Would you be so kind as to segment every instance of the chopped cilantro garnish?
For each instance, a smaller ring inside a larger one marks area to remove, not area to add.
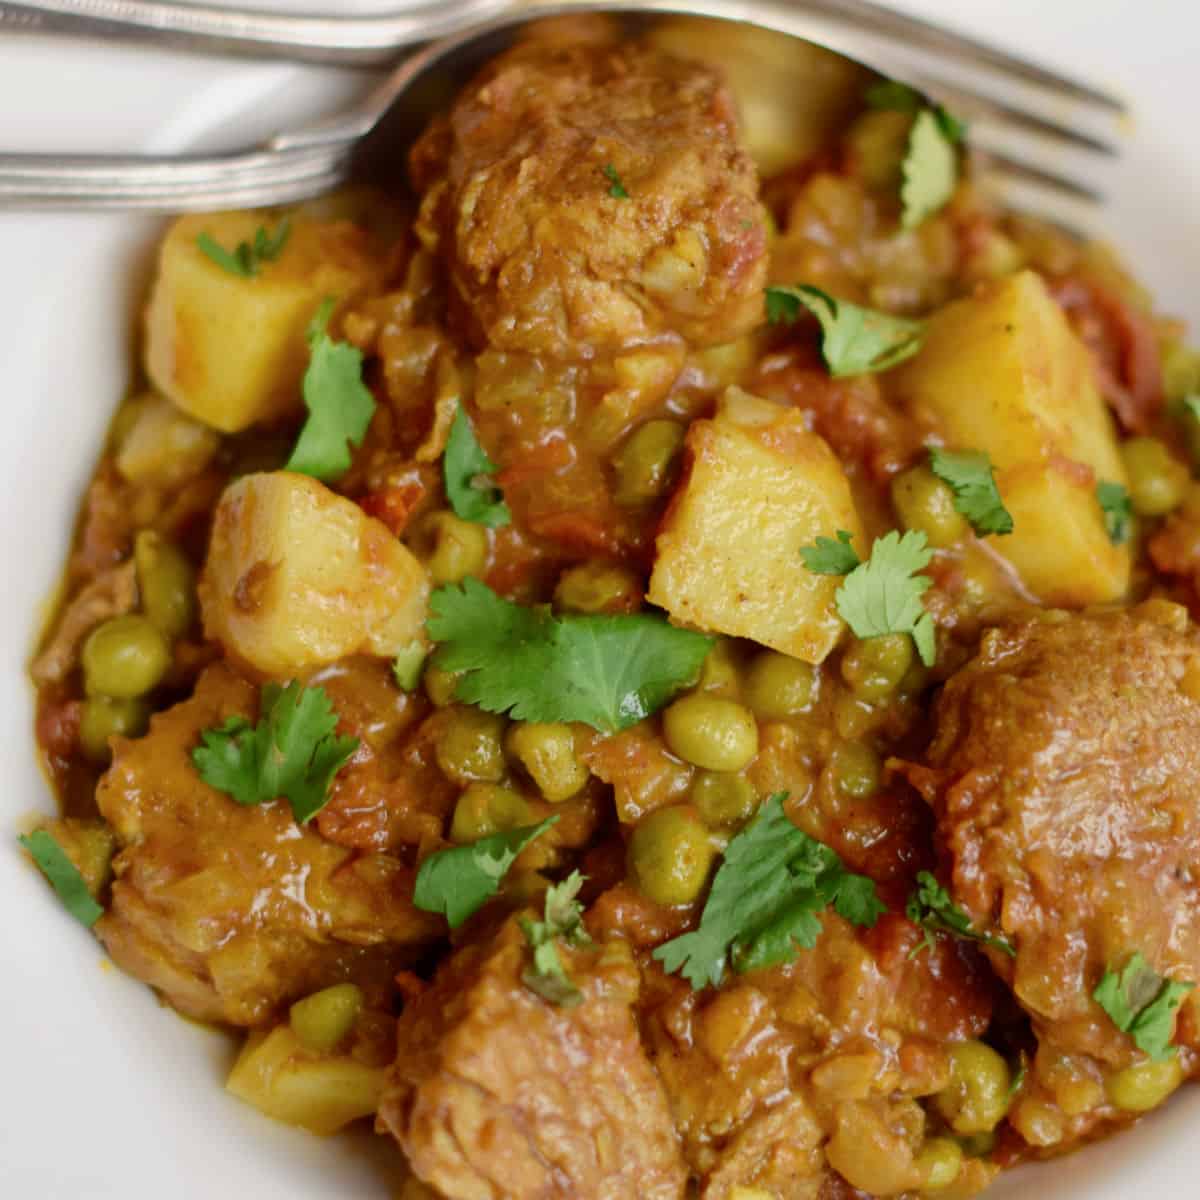
[[[901,200],[902,204],[902,226],[906,229],[914,229],[945,206],[954,194],[958,179],[958,156],[957,143],[962,135],[962,126],[943,110],[925,109],[918,114],[913,124],[902,168]]]
[[[20,837],[19,841],[52,886],[67,911],[87,928],[92,927],[104,911],[91,894],[80,872],[53,836],[47,830],[36,830],[27,836]]]
[[[923,664],[932,666],[936,658],[935,632],[932,616],[923,607],[920,600],[933,581],[920,573],[933,557],[923,533],[911,530],[902,535],[893,531],[875,541],[868,559],[849,570],[835,598],[838,611],[857,637],[864,639],[892,634],[911,634]],[[850,566],[849,555],[836,562],[830,550],[834,545],[830,539],[818,539],[818,546],[801,549],[807,565],[811,557],[817,558],[816,572],[822,574],[843,574],[834,567]]]
[[[285,469],[327,481],[341,475],[351,466],[349,445],[360,446],[375,410],[375,399],[362,380],[363,353],[347,343],[335,342],[326,330],[336,301],[328,298],[320,307],[309,326],[310,361],[303,380],[303,396],[308,416]]]
[[[843,530],[837,530],[837,540],[818,535],[814,546],[801,548],[800,553],[808,570],[816,574],[839,575],[847,575],[860,565],[861,561],[852,545],[852,534]]]
[[[1133,512],[1129,493],[1123,485],[1115,482],[1102,481],[1096,485],[1096,496],[1104,517],[1106,530],[1111,542],[1118,546],[1125,544],[1131,538]]]
[[[539,921],[526,917],[519,918],[520,925],[532,950],[532,965],[522,973],[522,982],[549,1002],[569,1008],[581,1002],[582,994],[563,968],[556,944],[560,938],[569,945],[587,946],[592,942],[582,923],[583,909],[577,898],[585,878],[577,871],[573,871],[566,880],[548,889],[544,901],[543,919]]]
[[[1174,1056],[1176,1048],[1171,1045],[1175,1011],[1196,985],[1191,982],[1175,981],[1160,975],[1151,968],[1140,952],[1135,952],[1120,973],[1108,968],[1092,995],[1119,1030],[1130,1035],[1137,1047],[1154,1060],[1162,1061]]]
[[[426,656],[426,647],[419,641],[413,641],[399,650],[394,658],[392,666],[393,677],[398,688],[405,692],[413,692],[419,683]]]
[[[610,184],[608,191],[608,196],[619,199],[628,199],[629,195],[613,163],[607,163],[602,168],[603,174]]]
[[[1013,519],[1004,504],[996,484],[994,472],[989,456],[982,451],[951,452],[931,447],[930,454],[930,467],[933,473],[952,489],[956,510],[967,519],[975,532],[981,536],[1011,534],[1013,530]]]
[[[202,232],[196,239],[196,247],[217,265],[231,274],[244,278],[257,276],[260,264],[278,259],[290,235],[290,220],[285,217],[278,225],[273,235],[261,226],[257,229],[252,242],[241,241],[232,251],[227,250],[206,232]]]
[[[784,793],[771,796],[748,826],[729,842],[696,929],[659,946],[652,955],[670,972],[681,972],[694,989],[720,985],[729,964],[740,973],[794,960],[799,948],[812,949],[821,931],[820,913],[830,905],[850,923],[871,928],[885,909],[870,878],[848,872],[834,851],[797,828],[783,810]]]
[[[471,844],[436,852],[423,860],[416,879],[413,902],[418,909],[445,914],[451,928],[457,928],[497,893],[502,880],[525,847],[557,822],[558,816],[552,816],[539,823],[487,836]]]
[[[497,468],[479,444],[467,415],[460,404],[452,423],[443,459],[443,472],[446,491],[455,514],[464,520],[494,528],[510,524],[511,514],[492,478]]]
[[[915,355],[920,349],[924,328],[922,322],[896,317],[839,300],[816,288],[805,284],[790,287],[774,286],[766,288],[767,317],[771,324],[796,322],[803,307],[816,318],[821,326],[823,358],[832,376],[841,377],[884,371]]]
[[[306,823],[325,806],[333,778],[360,746],[357,737],[334,735],[338,717],[323,687],[304,687],[294,680],[285,687],[270,682],[262,688],[260,718],[253,727],[243,716],[231,716],[223,725],[201,732],[202,745],[192,751],[192,760],[204,781],[244,806],[253,806],[281,797],[287,797],[297,822]]]
[[[909,957],[913,957],[924,949],[933,947],[935,933],[946,933],[959,938],[975,941],[1014,957],[1016,953],[1011,943],[1002,936],[975,930],[969,916],[952,901],[946,889],[941,886],[929,871],[920,871],[917,876],[917,888],[909,898],[906,908],[907,918],[925,931],[925,936]]]
[[[539,722],[582,722],[607,733],[627,728],[661,708],[680,689],[694,682],[714,639],[675,627],[657,615],[554,615],[546,608],[527,608],[502,599],[477,579],[467,578],[462,584],[439,588],[431,597],[428,633],[439,644],[434,661],[441,670],[464,673],[457,685],[456,698],[496,713],[510,712],[516,719]]]

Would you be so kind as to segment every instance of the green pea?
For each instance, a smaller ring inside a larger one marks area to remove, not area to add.
[[[171,656],[167,641],[157,627],[145,616],[130,614],[106,620],[91,632],[84,643],[82,657],[85,689],[89,695],[103,695],[120,699],[131,699],[148,693],[162,680],[170,666]]]
[[[458,683],[463,673],[446,671],[429,662],[424,671],[422,681],[428,699],[438,708],[447,707],[455,702],[455,695]]]
[[[687,904],[697,899],[707,880],[717,852],[709,832],[693,809],[683,806],[674,806],[656,810],[642,819],[634,830],[629,847],[629,863],[631,874],[642,893],[656,903],[667,906]]]
[[[183,552],[153,531],[143,530],[135,537],[134,556],[142,611],[167,639],[173,640],[185,634],[194,623],[196,611],[196,571]]]
[[[1183,500],[1190,478],[1189,470],[1174,457],[1164,443],[1152,437],[1135,437],[1123,443],[1121,451],[1129,482],[1129,494],[1135,513],[1145,517],[1162,516],[1174,510]]]
[[[842,658],[841,671],[844,680],[859,699],[870,703],[885,699],[896,691],[914,662],[914,649],[911,637],[906,634],[892,634],[857,641],[851,645]]]
[[[80,743],[87,757],[96,763],[107,763],[111,757],[109,738],[113,736],[140,737],[147,729],[150,713],[149,706],[141,698],[117,699],[101,695],[88,697],[83,703],[80,724]]]
[[[562,574],[554,591],[554,604],[559,610],[591,614],[631,612],[640,607],[643,595],[641,578],[628,569],[607,563],[593,562],[569,569]]]
[[[458,797],[452,818],[450,833],[451,840],[461,844],[473,843],[483,837],[533,823],[533,817],[528,801],[519,793],[509,788],[487,783],[473,783]]]
[[[617,479],[615,496],[618,503],[627,506],[634,506],[650,502],[665,494],[673,485],[678,474],[679,459],[685,435],[685,427],[672,420],[652,420],[639,427],[627,440],[615,460]]]
[[[363,1006],[363,995],[359,987],[351,983],[342,983],[328,987],[294,1003],[289,1010],[289,1023],[301,1045],[316,1053],[331,1053],[353,1029]]]
[[[1183,1082],[1183,1070],[1176,1056],[1162,1061],[1148,1061],[1136,1064],[1113,1074],[1106,1081],[1105,1088],[1110,1101],[1122,1111],[1140,1113],[1149,1111],[1164,1102]]]
[[[945,482],[937,478],[927,466],[919,466],[902,473],[894,479],[891,488],[893,506],[905,530],[916,530],[924,533],[930,545],[936,548],[944,548],[964,539],[970,531],[967,521],[956,509],[954,493]]]
[[[497,782],[505,775],[505,762],[502,745],[502,738],[506,723],[505,718],[476,708],[464,706],[453,710],[440,731],[435,744],[435,756],[440,768],[449,779],[463,786],[475,781]]]
[[[724,772],[700,771],[691,786],[690,799],[707,825],[716,828],[734,827],[745,823],[758,809],[758,796],[752,784],[741,774]]]
[[[837,786],[843,793],[856,799],[866,799],[877,792],[881,783],[882,767],[879,756],[873,748],[863,742],[848,742],[838,747],[833,756],[834,779]]]
[[[511,729],[506,740],[509,753],[523,766],[546,800],[555,803],[565,800],[579,792],[588,780],[589,772],[576,756],[573,733],[569,725],[561,723],[517,723]]]
[[[698,692],[694,692],[676,701],[666,709],[663,715],[663,734],[669,749],[685,761],[708,770],[734,772],[746,767],[758,752],[758,730],[753,713],[741,704],[725,698]]]
[[[913,118],[911,114],[893,110],[875,110],[866,113],[857,119],[848,131],[846,143],[852,167],[868,188],[879,191],[890,190],[898,186]]]
[[[751,663],[746,674],[743,693],[745,701],[757,716],[763,719],[784,719],[807,711],[813,702],[817,679],[816,669],[810,664],[777,652],[768,650],[757,655]]]
[[[1010,1071],[1007,1063],[1001,1055],[983,1042],[971,1040],[955,1044],[950,1051],[951,1075],[947,1087],[935,1095],[933,1104],[954,1132],[966,1135],[991,1132],[1006,1115],[1010,1101]]]
[[[922,1178],[921,1193],[944,1189],[956,1180],[962,1168],[963,1152],[959,1144],[949,1137],[928,1138],[916,1156],[915,1165]]]
[[[432,580],[439,585],[457,583],[469,576],[482,576],[486,568],[489,549],[488,531],[484,526],[463,520],[447,509],[429,514],[422,523],[420,534],[432,537],[432,549],[427,563]]]
[[[719,638],[706,657],[703,664],[700,677],[696,685],[697,690],[721,695],[736,700],[740,692],[740,655],[736,641],[730,638]]]

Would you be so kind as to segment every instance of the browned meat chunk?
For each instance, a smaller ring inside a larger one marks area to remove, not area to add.
[[[161,991],[175,1007],[194,1017],[247,1025],[263,1022],[280,1003],[347,977],[368,984],[387,980],[403,960],[405,949],[437,937],[442,922],[412,908],[412,871],[385,854],[358,854],[296,824],[286,800],[246,808],[205,784],[189,759],[202,731],[236,714],[254,717],[256,689],[221,664],[204,673],[192,698],[153,718],[148,735],[136,741],[117,740],[114,763],[97,788],[98,808],[116,832],[119,846],[110,910],[96,928],[117,964]]]
[[[920,938],[914,927],[898,915],[885,916],[871,931],[857,930],[831,912],[825,912],[820,941],[790,964],[732,978],[720,990],[695,993],[683,980],[658,977],[645,1003],[643,1025],[654,1064],[664,1081],[690,1169],[699,1180],[702,1200],[732,1200],[743,1189],[761,1189],[779,1200],[816,1200],[844,1194],[842,1180],[871,1194],[891,1195],[917,1188],[922,1181],[914,1157],[926,1124],[918,1099],[942,1087],[948,1072],[947,1045],[983,1033],[991,1014],[991,993],[985,963],[948,941],[914,956]]]
[[[1160,604],[1157,612],[1107,613],[1033,620],[988,632],[977,656],[947,683],[937,707],[937,735],[929,753],[930,769],[911,772],[936,807],[940,838],[948,855],[954,897],[980,925],[1001,931],[1015,946],[1016,958],[990,950],[991,960],[1029,1014],[1042,1045],[1120,1066],[1141,1056],[1091,996],[1107,967],[1119,968],[1139,951],[1160,974],[1200,982],[1200,636]],[[1194,991],[1177,1022],[1176,1041],[1200,1049],[1200,1012]]]
[[[405,1010],[398,1024],[398,1056],[379,1113],[380,1124],[394,1134],[419,1177],[453,1200],[681,1200],[687,1178],[661,1085],[640,1046],[633,1008],[638,992],[638,972],[619,941],[591,951],[559,951],[572,977],[585,994],[576,1008],[555,1007],[521,984],[528,953],[520,930],[510,921],[493,940],[464,947],[441,969],[432,987]]]
[[[448,267],[455,295],[477,339],[503,350],[579,358],[668,331],[702,344],[727,342],[762,320],[766,262],[764,220],[753,163],[741,144],[733,98],[714,70],[638,45],[532,43],[514,49],[494,62],[462,93],[449,115],[436,120],[412,152],[412,174],[424,197],[420,226],[428,240],[436,240]]]

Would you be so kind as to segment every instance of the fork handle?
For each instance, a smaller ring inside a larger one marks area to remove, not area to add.
[[[426,0],[417,7],[378,15],[292,14],[155,0],[0,0],[0,30],[69,33],[154,41],[193,50],[332,64],[368,66],[391,63],[403,47],[441,38],[506,6],[503,0]]]

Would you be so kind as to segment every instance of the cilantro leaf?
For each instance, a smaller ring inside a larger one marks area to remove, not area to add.
[[[875,541],[869,558],[849,572],[835,596],[837,610],[856,636],[863,639],[891,634],[911,634],[924,665],[932,666],[936,658],[935,634],[932,616],[924,609],[921,599],[933,581],[918,573],[928,565],[932,556],[923,533],[911,530],[902,535],[893,531]]]
[[[608,194],[611,198],[624,199],[630,198],[628,193],[614,165],[610,162],[602,166],[602,173],[610,183]]]
[[[217,265],[229,273],[242,278],[251,278],[257,275],[260,263],[277,260],[290,235],[290,219],[285,217],[280,223],[273,236],[262,225],[257,229],[252,242],[241,241],[231,252],[224,248],[205,231],[197,236],[195,244],[202,253]]]
[[[1015,958],[1017,952],[1006,937],[974,930],[970,917],[952,901],[947,890],[941,886],[929,871],[920,871],[916,877],[917,886],[907,903],[906,914],[909,920],[925,930],[925,937],[909,957],[915,957],[922,949],[933,947],[933,933],[946,933],[959,938],[975,941],[998,950]]]
[[[1175,1056],[1176,1048],[1171,1045],[1175,1011],[1196,985],[1191,982],[1177,981],[1161,976],[1149,965],[1140,952],[1135,952],[1119,974],[1108,968],[1092,995],[1119,1030],[1130,1035],[1137,1047],[1155,1061],[1163,1061]]]
[[[963,133],[962,126],[942,110],[927,108],[918,114],[913,124],[902,168],[903,181],[901,187],[902,214],[901,223],[904,229],[914,229],[930,216],[941,210],[953,196],[958,180],[958,155],[956,146]]]
[[[443,473],[446,491],[455,514],[464,520],[494,528],[510,524],[511,514],[492,478],[497,467],[488,457],[478,442],[464,408],[459,405],[450,430],[443,458]]]
[[[320,686],[307,688],[294,681],[282,688],[273,682],[262,687],[259,723],[253,726],[243,717],[233,715],[221,726],[201,732],[201,745],[192,751],[192,761],[205,782],[247,807],[282,797],[287,797],[297,822],[304,824],[325,806],[333,778],[360,746],[357,737],[334,735],[338,717],[325,691]]]
[[[341,475],[350,467],[351,459],[348,445],[360,446],[375,411],[375,399],[362,380],[363,353],[349,344],[335,341],[328,335],[327,326],[335,304],[334,299],[326,299],[309,325],[310,361],[303,380],[303,396],[308,416],[285,469],[309,475],[322,480],[329,480]]]
[[[842,377],[884,371],[910,358],[919,351],[924,331],[923,323],[865,308],[835,298],[812,286],[798,285],[792,287],[774,286],[766,288],[767,317],[771,324],[794,323],[804,308],[818,320],[822,333],[822,355],[832,377]]]
[[[432,593],[427,630],[438,646],[434,661],[441,670],[466,673],[457,683],[456,698],[496,713],[509,712],[517,719],[540,722],[583,722],[601,731],[613,732],[629,727],[662,707],[679,689],[694,682],[713,642],[710,637],[674,627],[658,615],[553,615],[548,609],[523,607],[502,599],[477,579],[468,578],[460,585],[445,586]]]
[[[1116,482],[1102,481],[1096,485],[1096,496],[1104,517],[1106,530],[1112,544],[1119,546],[1128,542],[1132,534],[1132,524],[1133,512],[1129,493],[1124,486]]]
[[[401,691],[412,692],[418,686],[426,657],[426,647],[419,641],[414,641],[398,650],[392,664],[392,673],[397,686]]]
[[[36,830],[27,836],[20,837],[19,841],[49,882],[68,912],[86,927],[91,928],[105,911],[94,899],[78,869],[53,836],[47,830]]]
[[[545,896],[543,920],[537,921],[527,917],[519,917],[519,923],[532,950],[532,965],[523,972],[522,981],[533,991],[552,1003],[569,1008],[582,1002],[583,995],[564,969],[557,948],[557,939],[576,946],[591,945],[591,939],[582,923],[583,909],[577,898],[585,877],[574,870],[563,882],[549,888]]]
[[[457,928],[497,893],[501,882],[520,853],[534,840],[560,819],[554,815],[535,825],[524,826],[485,837],[471,844],[436,852],[425,859],[418,871],[414,892],[414,905],[421,910],[445,914],[451,928]]]
[[[814,546],[801,548],[800,553],[808,570],[817,574],[846,575],[862,563],[852,545],[852,534],[840,529],[837,533],[837,541],[823,536],[818,536]]]
[[[936,448],[930,448],[930,467],[933,473],[950,487],[954,495],[954,507],[971,525],[974,531],[981,536],[1011,534],[1013,530],[1013,519],[1004,504],[996,484],[994,471],[989,457],[985,452],[968,451],[955,453]]]
[[[879,900],[872,879],[848,873],[835,851],[805,834],[791,822],[783,807],[784,793],[771,796],[752,821],[728,845],[703,910],[698,928],[658,947],[653,955],[669,973],[681,972],[695,990],[720,984],[729,964],[740,973],[794,960],[798,948],[812,949],[821,930],[820,912],[831,904],[850,923],[871,928],[886,909]]]

